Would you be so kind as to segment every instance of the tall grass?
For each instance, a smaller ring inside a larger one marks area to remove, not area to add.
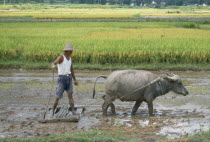
[[[73,60],[78,63],[109,64],[115,63],[118,64],[128,64],[151,63],[180,63],[184,64],[188,63],[193,64],[204,63],[210,63],[210,31],[202,29],[202,24],[200,25],[201,29],[180,28],[176,28],[176,23],[170,22],[146,22],[142,23],[138,22],[70,22],[58,22],[50,23],[46,22],[40,23],[36,22],[32,23],[23,22],[21,23],[0,23],[1,28],[0,31],[0,58],[3,60],[24,60],[32,62],[52,62],[58,55],[62,54],[62,50],[66,42],[72,42],[75,47],[80,50],[73,53]]]

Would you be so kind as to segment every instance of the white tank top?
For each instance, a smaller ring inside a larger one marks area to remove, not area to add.
[[[58,70],[58,75],[66,75],[71,74],[70,67],[71,69],[71,63],[72,65],[71,57],[68,61],[67,59],[63,54],[63,62],[61,64],[57,64]]]

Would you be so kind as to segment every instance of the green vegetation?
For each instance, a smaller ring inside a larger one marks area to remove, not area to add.
[[[0,5],[0,21],[14,21],[12,22],[0,22],[0,62],[1,68],[49,68],[49,63],[53,61],[58,55],[62,54],[62,50],[66,42],[71,42],[79,51],[73,54],[74,61],[79,69],[83,68],[106,69],[127,68],[125,67],[135,68],[156,69],[163,68],[171,69],[176,68],[181,69],[208,70],[210,61],[210,50],[209,46],[210,30],[209,19],[210,15],[208,6],[205,7],[195,6],[178,7],[170,6],[160,9],[136,6],[135,7],[127,6],[110,5],[66,4],[56,4],[52,5],[46,4],[21,4],[17,5]],[[73,22],[38,22],[39,20],[50,21],[75,21]],[[15,22],[16,20],[31,21],[37,21],[35,22]],[[156,22],[158,21],[172,21],[170,22]],[[146,20],[150,22],[137,22]],[[89,22],[91,21],[102,21],[100,22]],[[125,20],[130,22],[121,22]]]
[[[110,141],[115,142],[138,142],[142,141],[136,138],[120,135],[119,134],[117,135],[110,134],[106,132],[98,131],[90,131],[88,132],[75,132],[67,134],[52,135],[43,137],[22,138],[15,138],[1,139],[0,138],[1,142],[59,142],[76,142],[74,141],[81,142],[106,142]]]
[[[199,29],[191,28],[177,28],[177,24],[180,22],[52,22],[20,22],[18,23],[0,23],[1,28],[0,31],[0,63],[5,67],[13,62],[18,62],[20,63],[15,65],[21,67],[27,62],[36,64],[45,62],[51,63],[58,55],[62,54],[62,50],[66,42],[72,42],[75,47],[80,50],[73,53],[73,59],[75,63],[84,64],[92,64],[110,66],[108,65],[118,64],[124,66],[125,64],[134,66],[142,64],[173,64],[171,65],[183,64],[204,65],[210,63],[210,50],[209,46],[210,42],[210,24],[199,24]],[[186,22],[181,22],[183,24],[191,24]],[[46,67],[45,63],[42,67]],[[9,62],[8,64],[4,62]]]
[[[206,7],[191,6],[183,7],[176,7],[176,9],[173,7],[167,7],[159,9],[154,8],[134,6],[136,7],[129,6],[107,5],[95,5],[81,4],[83,5],[75,4],[58,4],[54,5],[40,4],[21,4],[19,5],[0,5],[0,19],[12,19],[14,20],[20,18],[27,20],[27,19],[36,20],[36,21],[45,19],[52,20],[56,20],[79,19],[116,19],[120,19],[140,20],[144,18],[152,17],[150,18],[159,17],[174,17],[179,18],[179,17],[183,18],[188,17],[193,19],[194,18],[204,18],[208,20],[210,16],[209,10],[210,8],[206,6]]]
[[[125,69],[135,69],[154,70],[168,69],[171,70],[193,70],[197,71],[204,70],[210,70],[210,65],[208,64],[173,64],[165,63],[153,64],[149,63],[133,64],[105,64],[107,65],[99,64],[82,64],[78,63],[74,65],[74,68],[79,69],[87,69],[102,70],[106,70]],[[19,68],[28,69],[50,69],[50,67],[51,63],[47,62],[41,62],[35,63],[37,62],[18,61],[4,61],[0,60],[0,68],[3,69],[21,69]]]
[[[70,141],[74,142],[76,141],[79,142],[106,142],[110,141],[115,142],[139,142],[144,141],[137,136],[128,136],[120,134],[116,134],[114,135],[107,132],[97,130],[97,131],[77,132],[68,133],[56,135],[52,135],[41,137],[21,138],[6,138],[4,139],[0,138],[1,142],[50,142],[58,142],[56,141],[63,142],[67,142],[65,141],[72,142]],[[177,139],[172,140],[164,139],[157,139],[157,142],[209,142],[210,140],[210,131],[206,131],[208,132],[202,132],[197,134],[193,136],[184,137]]]
[[[88,9],[97,8],[108,9],[119,8],[140,9],[148,9],[149,7],[147,6],[140,6],[134,5],[136,6],[122,5],[124,6],[116,5],[109,5],[91,4],[80,4],[70,3],[62,4],[56,3],[56,4],[38,3],[37,4],[27,3],[14,4],[7,3],[7,5],[0,5],[0,10],[7,10],[11,9],[24,10],[40,10],[53,9],[66,8],[70,8],[85,9],[90,8]],[[164,9],[176,9],[177,11],[182,10],[203,10],[201,9],[209,10],[210,7],[208,6],[197,6],[193,5],[189,6],[172,6],[168,5],[170,6],[162,6],[159,8]],[[155,8],[154,7],[154,5],[150,7]]]

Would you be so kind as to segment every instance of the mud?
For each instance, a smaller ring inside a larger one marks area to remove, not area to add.
[[[74,98],[76,106],[87,108],[84,115],[83,115],[78,123],[50,123],[42,124],[37,121],[42,118],[51,88],[52,77],[52,73],[45,71],[40,72],[36,71],[26,71],[0,70],[0,138],[11,137],[19,137],[46,136],[52,134],[57,134],[66,132],[81,131],[87,131],[92,129],[96,129],[108,131],[112,133],[123,133],[127,135],[137,136],[146,141],[154,141],[162,137],[166,137],[172,139],[194,134],[203,131],[208,131],[210,127],[210,72],[195,72],[189,71],[173,73],[180,75],[183,80],[183,82],[190,93],[188,96],[177,95],[172,92],[164,96],[158,98],[154,101],[155,117],[149,117],[147,107],[145,103],[142,104],[138,111],[136,116],[131,116],[131,110],[135,102],[122,102],[118,100],[113,103],[116,105],[116,115],[112,115],[110,111],[108,117],[102,117],[101,105],[103,101],[101,97],[104,95],[104,89],[103,85],[104,79],[99,79],[96,89],[96,99],[92,99],[92,90],[95,79],[98,75],[106,75],[110,73],[110,71],[95,71],[81,70],[75,71],[80,84],[79,86],[74,86]],[[59,105],[67,104],[68,100],[65,94],[64,98],[60,100]],[[153,72],[163,77],[163,73],[167,71]],[[54,82],[53,95],[55,92],[56,83]],[[54,96],[53,96],[50,102],[50,106],[52,105]],[[56,74],[55,81],[57,78]]]

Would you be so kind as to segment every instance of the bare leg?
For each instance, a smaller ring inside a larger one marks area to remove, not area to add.
[[[136,102],[132,110],[132,111],[131,115],[135,115],[139,107],[142,103],[144,101],[136,101]]]
[[[149,116],[153,116],[153,103],[151,102],[147,102],[149,111]]]
[[[75,112],[74,103],[73,94],[72,93],[68,93],[69,104],[71,108],[73,114],[75,115],[76,113]]]
[[[54,116],[55,110],[58,104],[59,100],[60,99],[56,98],[55,99],[53,106],[52,112],[52,116]]]

